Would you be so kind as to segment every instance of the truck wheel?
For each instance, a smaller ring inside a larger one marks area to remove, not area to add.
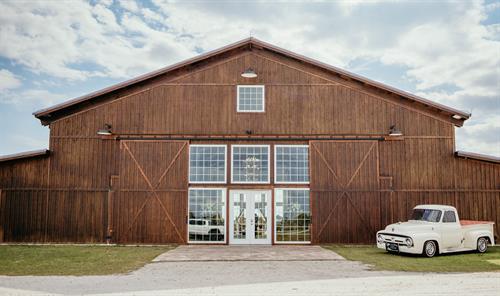
[[[436,242],[432,241],[427,241],[426,243],[425,241],[423,253],[428,258],[434,257],[437,252],[437,246]]]
[[[477,250],[479,253],[483,253],[487,251],[488,246],[488,242],[486,238],[482,237],[478,239],[477,244]]]

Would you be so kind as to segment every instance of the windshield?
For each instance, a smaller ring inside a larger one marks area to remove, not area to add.
[[[422,209],[414,209],[413,211],[412,220],[422,221],[433,222],[439,222],[441,217],[441,212],[440,210]]]

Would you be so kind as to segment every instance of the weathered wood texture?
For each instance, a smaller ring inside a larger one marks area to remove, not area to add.
[[[256,138],[262,135],[337,136],[386,136],[392,124],[402,131],[405,137],[399,141],[311,141],[310,149],[313,242],[373,242],[375,231],[386,224],[406,219],[412,207],[419,203],[440,203],[455,205],[464,219],[491,220],[500,223],[500,164],[454,158],[454,127],[442,114],[379,90],[353,82],[319,69],[264,50],[252,49],[252,51],[227,53],[221,59],[212,59],[194,67],[156,78],[109,95],[109,100],[87,105],[88,109],[76,109],[51,123],[50,157],[0,162],[0,241],[49,242],[104,242],[109,234],[113,241],[128,243],[185,243],[187,234],[186,224],[188,156],[186,142],[164,141],[123,141],[97,136],[96,131],[106,123],[111,124],[113,133],[118,136],[207,135],[244,136],[248,130]],[[266,113],[236,113],[236,88],[237,84],[264,84],[266,88]],[[242,78],[239,74],[248,67],[255,68],[259,76],[253,80]],[[247,188],[274,188],[274,183],[263,185],[248,185]],[[240,189],[244,186],[227,183],[224,187]],[[278,142],[261,140],[250,142],[256,144]]]
[[[180,141],[123,141],[121,145],[120,158],[120,184],[113,201],[113,228],[115,241],[122,243],[163,243],[167,242],[186,243],[187,187],[188,183],[187,176],[188,150],[188,143]]]

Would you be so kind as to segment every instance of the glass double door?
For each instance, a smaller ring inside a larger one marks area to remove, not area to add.
[[[230,211],[229,244],[271,244],[271,222],[272,218],[271,213],[271,191],[267,190],[232,190],[230,193]]]

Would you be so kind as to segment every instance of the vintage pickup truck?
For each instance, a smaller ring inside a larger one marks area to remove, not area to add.
[[[460,221],[456,210],[453,206],[439,205],[418,205],[413,210],[413,214],[411,220],[404,222],[400,222],[388,225],[385,229],[377,232],[377,247],[392,252],[397,252],[417,254],[422,254],[428,257],[432,257],[437,254],[475,250],[482,253],[487,251],[488,245],[494,245],[494,239],[493,222],[464,220]]]

